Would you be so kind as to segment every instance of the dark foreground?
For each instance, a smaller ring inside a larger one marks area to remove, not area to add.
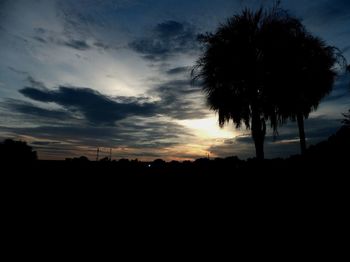
[[[2,164],[1,186],[5,213],[18,225],[22,225],[24,221],[30,221],[29,228],[34,224],[55,221],[52,226],[63,232],[67,227],[80,228],[83,236],[90,233],[90,227],[102,228],[104,232],[110,232],[113,227],[127,231],[127,236],[134,238],[130,231],[142,232],[147,231],[143,243],[149,243],[148,236],[153,236],[155,228],[169,237],[178,233],[186,234],[195,230],[195,234],[201,238],[208,234],[209,227],[216,232],[226,232],[234,228],[233,236],[237,229],[246,232],[256,228],[266,230],[261,236],[269,236],[271,228],[276,228],[280,235],[288,236],[292,233],[296,234],[299,242],[304,240],[301,234],[306,232],[318,239],[324,239],[329,232],[342,232],[347,215],[349,194],[349,140],[340,143],[324,143],[309,149],[306,157],[296,156],[286,159],[277,159],[260,162],[253,160],[244,161],[234,158],[210,160],[206,159],[182,163],[174,162],[166,163],[160,160],[149,163],[123,160],[115,162],[94,162],[81,159],[66,161],[37,161],[17,163],[9,161]],[[184,240],[192,241],[183,236]],[[119,231],[114,234],[118,237]]]
[[[223,159],[199,159],[195,161],[175,162],[165,162],[161,160],[156,160],[150,163],[146,162],[124,160],[114,161],[89,161],[85,158],[71,159],[64,161],[42,161],[38,160],[24,161],[16,161],[12,158],[5,159],[10,154],[2,154],[1,162],[2,172],[2,179],[16,180],[21,183],[27,188],[41,186],[44,190],[48,188],[65,188],[98,191],[114,192],[131,190],[132,191],[145,191],[149,192],[153,190],[174,191],[185,189],[189,191],[196,189],[215,193],[226,192],[223,187],[231,191],[258,190],[281,190],[297,188],[312,189],[335,192],[339,187],[348,187],[348,181],[350,162],[350,127],[343,127],[326,141],[309,148],[305,156],[293,156],[287,159],[279,159],[267,160],[260,162],[254,159],[244,161],[234,157]]]
[[[211,246],[220,239],[226,244],[218,244],[230,251],[235,246],[230,239],[234,238],[251,249],[246,239],[255,240],[260,244],[271,243],[268,239],[273,238],[278,245],[273,244],[273,254],[277,250],[285,256],[295,253],[295,249],[308,250],[312,253],[312,257],[320,253],[324,259],[324,250],[329,250],[332,244],[338,249],[346,250],[346,242],[338,234],[344,235],[348,223],[349,175],[349,135],[339,139],[340,132],[327,141],[309,149],[306,157],[296,156],[286,159],[277,159],[260,162],[253,160],[244,161],[234,158],[210,160],[202,159],[192,162],[180,163],[176,162],[166,163],[160,160],[150,163],[123,160],[115,162],[91,162],[83,158],[67,161],[40,161],[22,162],[9,160],[1,163],[2,214],[13,238],[18,238],[19,234],[14,234],[14,229],[26,235],[25,243],[35,243],[32,236],[38,236],[38,229],[45,232],[42,239],[49,246],[53,245],[49,238],[60,236],[74,248],[78,242],[74,234],[91,242],[94,234],[103,235],[94,239],[98,241],[110,243],[108,235],[130,245],[135,253],[135,241],[139,241],[140,245],[152,244],[152,251],[162,249],[160,244],[153,245],[152,237],[164,245],[169,245],[169,238],[192,249],[201,239]],[[178,252],[178,245],[174,245],[177,251],[168,252],[171,255]],[[294,244],[290,246],[284,239],[288,240]],[[312,245],[317,246],[317,250],[310,249]],[[330,252],[333,259],[337,252]],[[288,246],[294,250],[284,251]]]

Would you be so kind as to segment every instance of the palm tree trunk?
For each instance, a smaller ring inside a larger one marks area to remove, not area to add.
[[[298,113],[297,116],[297,121],[299,130],[300,144],[301,149],[301,153],[303,156],[306,152],[306,141],[304,125],[304,118],[302,113]]]
[[[256,152],[256,158],[259,160],[264,160],[264,142],[266,131],[266,126],[264,120],[260,118],[260,114],[257,112],[258,111],[253,109],[252,114],[252,137],[254,141]]]
[[[254,139],[255,146],[256,152],[256,158],[259,160],[264,160],[264,141],[258,138],[259,139]]]

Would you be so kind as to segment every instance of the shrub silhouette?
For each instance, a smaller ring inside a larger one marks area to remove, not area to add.
[[[26,142],[20,141],[15,141],[11,139],[7,139],[1,143],[0,144],[0,158],[4,163],[9,162],[31,162],[37,160],[37,152],[33,151],[32,147],[28,146]]]
[[[345,127],[350,128],[350,109],[349,109],[347,114],[343,114],[344,118],[342,122],[343,123]]]

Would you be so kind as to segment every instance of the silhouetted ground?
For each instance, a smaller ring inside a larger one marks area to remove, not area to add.
[[[261,162],[251,159],[246,161],[240,160],[236,157],[215,160],[201,159],[191,162],[178,163],[174,161],[169,163],[159,160],[149,163],[128,160],[95,162],[89,161],[85,158],[72,159],[67,161],[34,161],[18,162],[12,161],[2,162],[2,184],[6,191],[7,200],[20,195],[20,201],[28,201],[25,197],[36,198],[31,203],[44,201],[48,197],[55,202],[65,199],[68,206],[80,206],[80,199],[84,204],[103,205],[113,200],[119,203],[130,202],[138,206],[147,206],[154,202],[166,206],[174,204],[181,199],[181,204],[191,209],[199,205],[219,206],[231,209],[233,204],[238,205],[248,202],[252,205],[264,206],[270,203],[277,203],[281,207],[287,205],[295,205],[296,198],[299,206],[293,208],[302,208],[306,213],[315,208],[321,209],[326,205],[328,209],[343,208],[344,202],[348,197],[350,131],[349,127],[343,127],[326,141],[309,148],[305,156],[293,156],[287,159],[274,159]],[[71,198],[78,202],[70,203]]]
[[[118,161],[90,161],[85,157],[70,159],[63,161],[40,161],[36,160],[36,153],[28,146],[23,142],[19,142],[7,140],[0,145],[0,151],[2,166],[6,167],[7,173],[12,173],[11,169],[13,170],[22,170],[33,175],[39,174],[49,176],[54,174],[65,176],[70,175],[74,176],[95,175],[93,176],[124,178],[137,177],[179,177],[190,178],[188,177],[219,178],[242,177],[249,175],[268,177],[270,175],[279,176],[283,176],[288,174],[297,176],[320,175],[319,171],[331,170],[334,175],[339,174],[346,174],[349,169],[350,153],[349,155],[350,141],[350,128],[345,126],[327,140],[309,148],[305,156],[296,155],[286,159],[274,159],[261,162],[255,159],[241,160],[236,157],[231,157],[224,159],[199,159],[192,162],[188,161],[180,162],[174,161],[170,162],[166,162],[160,159],[150,162],[142,162],[135,160],[122,159]]]
[[[23,163],[2,163],[1,183],[4,203],[13,214],[22,213],[14,218],[19,224],[23,223],[21,219],[36,214],[42,214],[44,220],[48,217],[53,217],[58,221],[57,226],[63,221],[70,223],[72,216],[77,215],[80,219],[74,222],[79,225],[87,217],[111,219],[121,228],[124,224],[117,221],[121,218],[128,224],[139,229],[149,228],[149,225],[161,225],[165,218],[170,218],[175,224],[180,222],[190,228],[197,225],[199,231],[203,233],[213,217],[215,222],[211,226],[224,233],[229,225],[238,227],[242,224],[256,225],[261,228],[265,228],[267,219],[270,224],[289,223],[280,226],[295,231],[301,223],[316,236],[320,236],[326,233],[324,225],[329,222],[329,217],[333,217],[332,228],[340,227],[338,222],[346,217],[349,185],[349,129],[343,128],[324,142],[310,148],[305,157],[295,156],[285,160],[281,159],[267,160],[261,163],[254,160],[242,161],[235,157],[215,160],[200,159],[194,162],[176,162],[166,163],[160,160],[150,163],[123,160],[116,162],[92,162],[83,158],[67,161],[35,161]],[[200,221],[206,221],[206,225],[201,225]],[[238,217],[241,222],[234,221]],[[174,225],[168,224],[170,228]],[[89,226],[83,229],[88,230]]]

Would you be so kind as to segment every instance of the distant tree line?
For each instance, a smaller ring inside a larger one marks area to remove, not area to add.
[[[127,174],[141,173],[142,174],[177,174],[181,175],[202,174],[220,175],[221,171],[234,170],[250,170],[263,167],[270,169],[279,169],[303,167],[311,167],[314,165],[328,167],[332,166],[348,168],[350,142],[350,109],[348,114],[344,114],[343,125],[337,132],[326,140],[308,148],[304,155],[297,155],[284,159],[280,158],[262,161],[258,161],[255,159],[242,160],[235,156],[224,158],[218,158],[210,160],[207,158],[203,158],[192,161],[175,161],[167,162],[161,159],[157,159],[149,162],[125,159],[113,160],[106,158],[99,161],[91,161],[85,156],[74,158],[68,158],[64,161],[37,161],[37,153],[25,142],[8,139],[0,143],[0,155],[2,164],[11,163],[18,163],[15,167],[22,167],[20,164],[24,162],[36,162],[36,167],[55,171],[56,170],[68,171],[75,167],[81,168],[90,171],[94,169],[107,168],[116,172],[121,172]]]

